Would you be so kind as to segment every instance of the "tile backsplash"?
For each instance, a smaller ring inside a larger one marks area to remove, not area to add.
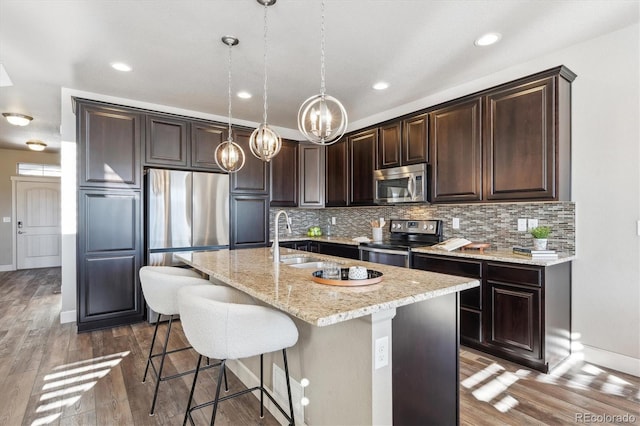
[[[551,226],[552,230],[549,240],[549,248],[573,254],[575,253],[575,202],[546,202],[524,203],[513,203],[469,204],[423,204],[391,206],[310,209],[296,208],[285,208],[292,220],[292,230],[294,235],[305,235],[310,226],[320,226],[325,235],[331,217],[336,217],[336,225],[331,225],[331,235],[345,237],[367,236],[371,238],[371,221],[382,217],[386,220],[393,219],[442,219],[444,227],[444,238],[463,237],[476,242],[487,242],[492,244],[492,248],[510,248],[515,245],[532,246],[532,238],[528,232],[517,231],[517,222],[518,218],[538,219],[539,225]],[[452,229],[452,218],[460,218],[460,229]],[[273,218],[279,209],[273,208],[270,212],[270,225],[273,229]],[[388,237],[388,226],[383,231]],[[281,236],[284,225],[282,217]]]

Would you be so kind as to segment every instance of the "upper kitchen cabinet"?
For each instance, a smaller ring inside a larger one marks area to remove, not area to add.
[[[349,161],[349,138],[345,136],[338,141],[330,145],[325,148],[325,207],[341,207],[349,205],[350,174]]]
[[[484,194],[486,200],[516,200],[529,199],[552,200],[570,200],[571,83],[577,76],[562,66],[499,87],[486,94],[485,104],[484,155]]]
[[[202,122],[191,122],[191,169],[207,171],[221,171],[215,161],[215,151],[218,145],[227,139],[228,130],[225,126]]]
[[[136,111],[121,107],[75,98],[76,102],[79,173],[78,185],[82,187],[104,187],[140,189],[142,180],[140,156],[144,122],[142,116]]]
[[[243,129],[233,129],[234,141],[241,146],[245,154],[245,163],[243,168],[237,172],[230,174],[231,192],[236,193],[241,193],[260,194],[267,195],[269,192],[269,162],[264,162],[253,155],[250,150],[249,141],[252,131]]]
[[[402,165],[406,165],[424,163],[428,162],[428,114],[424,113],[403,120],[402,129],[403,127],[402,152]]]
[[[278,155],[271,160],[271,179],[270,202],[271,207],[298,207],[298,142],[283,139],[281,149]]]
[[[325,183],[325,179],[324,175],[325,169],[325,147],[320,145],[307,143],[300,143],[298,147],[299,157],[300,195],[299,200],[299,207],[324,207]]]
[[[481,117],[481,97],[457,101],[429,113],[431,125],[429,135],[432,176],[431,181],[431,202],[477,201],[481,200],[482,194],[481,186],[482,182]]]
[[[169,116],[155,115],[146,115],[145,164],[150,165],[182,167],[187,167],[189,158],[188,129],[189,125],[188,121]]]
[[[376,166],[376,151],[378,143],[378,128],[375,128],[354,134],[349,138],[350,144],[350,168],[351,172],[350,205],[374,205],[374,195],[373,172]]]
[[[401,165],[402,145],[402,121],[396,121],[379,127],[379,134],[377,162],[377,168],[379,169],[393,167],[397,167]]]

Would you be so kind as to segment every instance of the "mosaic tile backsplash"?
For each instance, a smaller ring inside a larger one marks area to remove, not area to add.
[[[516,245],[523,246],[532,246],[532,238],[529,233],[516,231],[518,218],[538,219],[540,225],[550,226],[552,230],[549,239],[549,248],[562,252],[575,254],[575,202],[538,202],[534,203],[451,204],[424,204],[393,206],[312,209],[290,208],[285,209],[292,220],[292,230],[294,235],[306,235],[307,228],[318,225],[326,236],[331,217],[336,217],[336,225],[331,226],[331,235],[345,237],[367,236],[371,238],[370,221],[380,219],[442,219],[444,227],[444,238],[463,237],[475,242],[487,242],[492,244],[492,248],[507,249]],[[273,236],[273,218],[279,209],[275,208],[270,211],[271,236]],[[452,229],[452,218],[460,218],[460,229]],[[281,236],[284,228],[284,219],[281,218]],[[388,226],[384,230],[384,236],[388,237]]]

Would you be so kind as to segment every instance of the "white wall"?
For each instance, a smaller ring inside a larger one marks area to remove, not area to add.
[[[639,28],[637,24],[531,61],[441,92],[392,110],[352,123],[349,130],[355,129],[563,64],[579,75],[573,84],[572,128],[572,197],[576,204],[577,259],[573,266],[573,300],[572,307],[573,331],[583,346],[586,360],[640,376],[640,239],[636,232],[636,223],[640,218],[640,127],[639,88],[640,58]],[[72,290],[75,301],[75,282],[65,282],[64,267],[75,267],[75,248],[69,249],[67,263],[63,260],[63,292]],[[63,128],[71,112],[63,106]]]

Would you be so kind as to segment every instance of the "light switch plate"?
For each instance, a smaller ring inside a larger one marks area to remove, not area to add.
[[[527,219],[523,218],[519,218],[517,221],[517,231],[523,232],[527,230]]]
[[[9,217],[4,217],[2,218],[3,223],[9,223],[11,222],[11,218]]]
[[[534,228],[538,227],[538,219],[528,219],[528,230],[530,230]]]

